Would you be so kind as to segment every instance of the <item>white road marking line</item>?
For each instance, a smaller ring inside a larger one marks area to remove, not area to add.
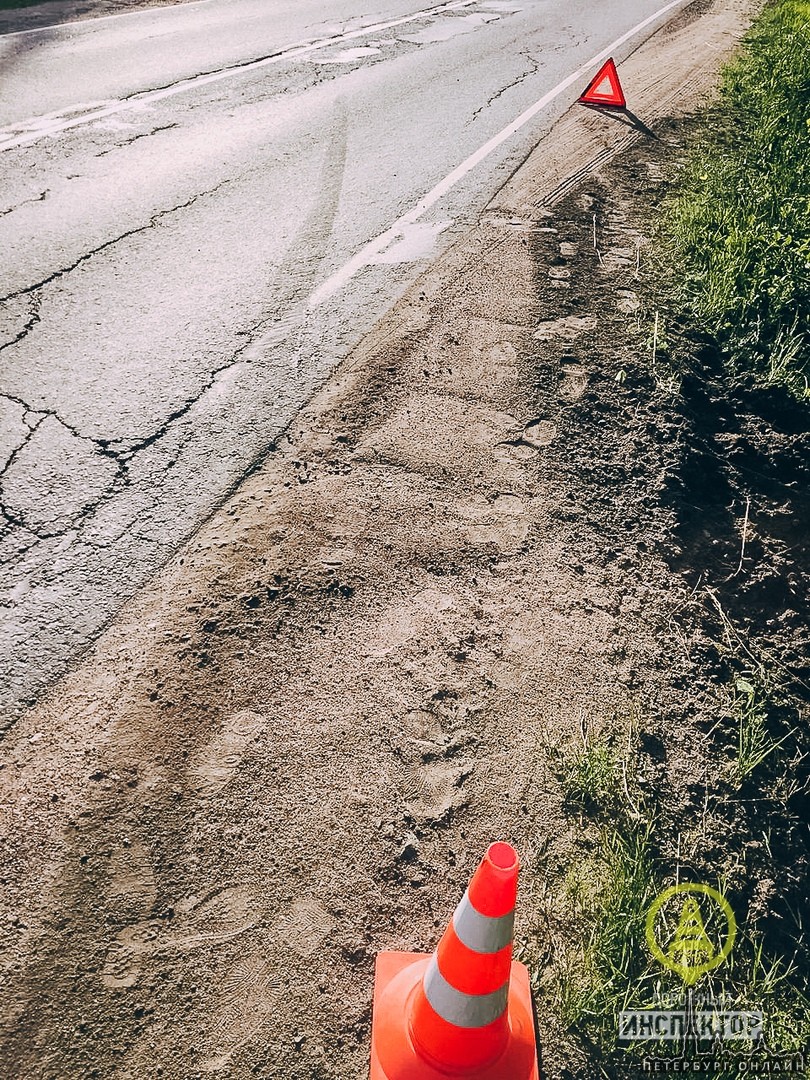
[[[342,267],[335,272],[312,293],[308,302],[310,309],[317,307],[340,291],[358,271],[374,263],[389,244],[401,238],[406,231],[495,150],[520,130],[543,109],[574,83],[583,78],[594,67],[609,57],[615,50],[670,10],[683,5],[690,0],[670,0],[672,1],[616,39],[530,106],[513,121],[462,162],[423,197],[412,209],[398,219],[386,230],[363,247]]]
[[[0,39],[74,28],[89,24],[93,24],[114,19],[143,15],[147,10],[151,15],[156,10],[174,10],[180,7],[184,8],[191,8],[212,2],[210,0],[191,0],[191,2],[170,5],[164,8],[156,9],[142,9],[137,11],[121,12],[108,15],[75,20],[68,22],[48,25],[43,27],[36,27],[18,31],[2,33]]]
[[[87,114],[58,122],[46,128],[41,128],[0,142],[0,151],[13,149],[28,145],[44,137],[99,120],[133,107],[162,100],[190,90],[262,68],[269,65],[304,56],[338,43],[354,40],[376,32],[407,24],[448,11],[472,6],[478,0],[454,0],[435,7],[423,9],[411,15],[373,24],[332,37],[302,44],[261,59],[180,81],[160,90],[139,92],[106,107]],[[18,131],[22,123],[6,125],[5,131]],[[24,122],[29,125],[42,118],[34,118]]]

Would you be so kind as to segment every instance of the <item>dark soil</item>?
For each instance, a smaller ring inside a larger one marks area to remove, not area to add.
[[[545,318],[595,316],[598,329],[549,344],[564,371],[587,372],[588,390],[567,418],[576,432],[576,453],[548,453],[569,494],[569,506],[560,507],[558,525],[573,556],[585,565],[620,566],[635,583],[660,644],[658,670],[639,687],[640,723],[636,741],[639,781],[657,820],[654,841],[658,874],[671,877],[677,859],[682,880],[727,881],[728,897],[744,930],[761,934],[766,955],[796,962],[795,983],[806,988],[810,970],[804,926],[810,833],[807,709],[810,699],[808,493],[810,470],[809,410],[784,391],[729,377],[716,347],[674,310],[661,281],[660,213],[695,123],[669,120],[560,203],[548,223],[557,231],[538,234],[534,248],[548,306]],[[737,751],[737,722],[729,707],[736,678],[753,676],[766,682],[768,732],[781,745],[739,785],[728,768]],[[629,1067],[586,1040],[559,1033],[563,1045],[579,1047],[568,1062],[576,1076],[626,1076]],[[570,289],[547,289],[547,275],[562,262],[570,269]],[[571,862],[564,857],[546,867],[559,889]],[[650,546],[669,572],[650,577]],[[659,312],[660,344],[653,364],[652,335],[656,308]],[[703,840],[685,853],[681,840],[694,834],[699,821]],[[560,240],[579,249],[576,259],[559,259]],[[571,924],[561,917],[555,934],[570,932]],[[542,401],[549,393],[538,370]]]

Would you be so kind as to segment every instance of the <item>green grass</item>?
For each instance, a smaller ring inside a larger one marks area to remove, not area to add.
[[[587,811],[608,807],[613,801],[618,782],[616,755],[608,742],[599,737],[567,758],[560,759],[559,774],[566,802]]]
[[[666,214],[664,228],[672,262],[672,279],[680,306],[716,341],[731,375],[752,375],[760,385],[781,385],[799,398],[810,399],[810,40],[810,4],[789,0],[770,2],[747,36],[740,56],[725,69],[719,101],[708,117],[700,142],[691,155]]]
[[[772,725],[772,713],[783,711],[786,706],[789,713],[799,719],[789,686],[790,673],[766,656],[760,654],[755,645],[745,639],[736,628],[712,590],[706,590],[707,601],[719,620],[722,636],[722,653],[729,667],[731,677],[730,700],[730,713],[736,728],[737,744],[732,769],[732,778],[738,787],[755,776],[759,768],[799,732],[798,726]],[[782,760],[781,773],[788,774],[794,770]]]
[[[582,745],[567,753],[557,753],[556,772],[567,806],[590,815],[596,826],[596,843],[592,852],[569,868],[562,886],[565,910],[569,912],[570,924],[552,982],[556,1013],[564,1028],[593,1047],[604,1047],[606,1055],[615,1039],[618,1012],[630,1001],[653,994],[656,976],[643,946],[645,914],[657,891],[650,840],[655,825],[635,782],[630,752],[619,749],[619,740],[606,733],[588,737],[583,726]]]
[[[770,696],[767,684],[752,671],[734,679],[732,709],[737,727],[737,754],[734,766],[737,782],[741,783],[754,773],[786,740],[787,736],[777,740],[771,733],[769,727],[769,708]]]
[[[609,1046],[615,1039],[617,1014],[647,983],[652,991],[646,956],[640,944],[644,939],[644,921],[646,912],[656,893],[647,831],[634,825],[627,829],[605,828],[601,834],[597,853],[570,873],[565,884],[566,899],[587,931],[578,945],[567,952],[560,968],[557,992],[559,1013],[565,1025],[585,1036],[592,1044]]]
[[[672,881],[672,868],[664,869],[657,857],[657,822],[635,776],[635,751],[631,745],[618,751],[619,740],[604,733],[594,739],[583,736],[583,745],[567,753],[557,752],[555,770],[568,805],[591,814],[590,829],[595,841],[586,855],[571,865],[558,888],[567,915],[551,970],[537,981],[568,1040],[586,1054],[598,1074],[612,1079],[632,1075],[642,1055],[670,1056],[680,1052],[678,1044],[640,1043],[617,1047],[618,1015],[624,1009],[655,1007],[661,1002],[682,1000],[683,986],[678,975],[660,966],[645,946],[645,920],[652,901]],[[780,1053],[800,1051],[810,1043],[810,1003],[801,987],[802,979],[795,959],[769,959],[761,935],[742,921],[731,957],[723,966],[702,979],[695,989],[732,1009],[762,1009],[767,1043]],[[754,683],[741,677],[735,689],[749,714],[761,708]],[[752,771],[778,747],[758,743],[755,735],[743,764]],[[737,1076],[736,1067],[731,1074],[700,1073],[710,1077]],[[722,881],[711,882],[725,894],[729,892]],[[683,881],[679,867],[675,876]]]

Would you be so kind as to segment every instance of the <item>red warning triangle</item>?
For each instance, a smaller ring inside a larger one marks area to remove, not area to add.
[[[582,104],[609,106],[624,108],[626,103],[614,61],[610,57],[596,75],[578,100]]]

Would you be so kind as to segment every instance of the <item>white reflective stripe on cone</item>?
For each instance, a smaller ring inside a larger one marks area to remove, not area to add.
[[[484,1027],[500,1018],[507,1007],[509,987],[509,978],[497,991],[480,995],[470,995],[457,990],[448,983],[439,970],[436,956],[434,954],[425,973],[423,983],[425,995],[432,1008],[445,1021],[456,1026],[470,1029]]]
[[[471,950],[483,954],[495,953],[511,943],[513,938],[515,911],[499,917],[486,916],[476,910],[469,898],[469,892],[467,889],[453,916],[453,927],[461,943]]]

